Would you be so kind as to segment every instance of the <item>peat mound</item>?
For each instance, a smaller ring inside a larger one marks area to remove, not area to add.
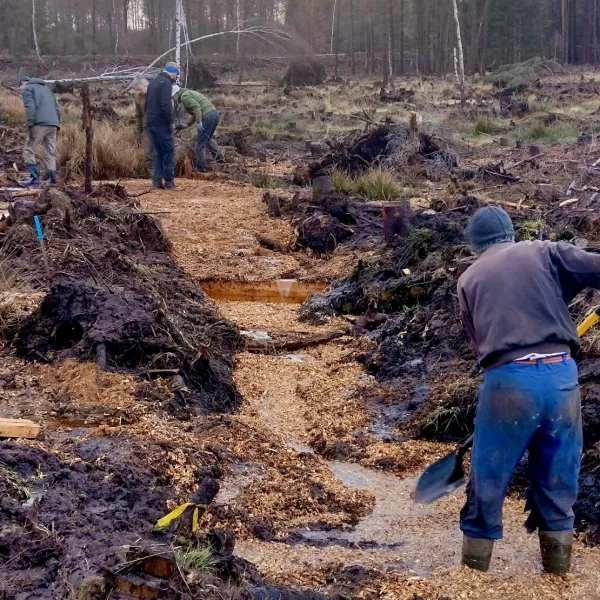
[[[38,310],[29,318],[16,326],[14,345],[20,355],[32,360],[50,362],[68,358],[95,359],[103,370],[134,373],[149,379],[160,377],[172,380],[174,393],[170,408],[181,417],[193,412],[233,410],[241,399],[231,376],[232,354],[242,343],[237,329],[218,315],[213,305],[200,288],[177,264],[169,254],[170,244],[159,223],[151,216],[141,212],[132,198],[128,198],[120,187],[102,186],[90,198],[72,190],[45,189],[38,198],[17,200],[10,207],[9,223],[1,245],[2,263],[30,286],[47,279],[33,218],[39,216],[44,233],[50,271],[50,287]]]

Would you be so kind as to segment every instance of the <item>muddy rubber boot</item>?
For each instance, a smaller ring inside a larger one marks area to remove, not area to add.
[[[48,171],[48,176],[50,184],[56,184],[56,171]]]
[[[26,187],[34,186],[38,185],[39,181],[40,171],[40,167],[38,164],[33,163],[25,165],[29,169],[30,176],[28,179],[20,181],[19,184]]]
[[[494,540],[486,539],[476,539],[463,535],[462,560],[462,564],[477,571],[487,572],[489,569],[493,551],[494,544]]]
[[[551,532],[539,531],[540,546],[543,567],[546,572],[564,575],[570,571],[573,539],[573,531]]]

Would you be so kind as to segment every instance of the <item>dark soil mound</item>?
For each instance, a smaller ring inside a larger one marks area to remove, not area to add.
[[[33,223],[33,214],[40,216],[46,239],[50,265],[53,275],[50,289],[38,311],[18,328],[15,344],[20,354],[32,360],[52,361],[72,357],[97,360],[102,369],[141,374],[145,377],[172,378],[175,398],[170,408],[183,416],[190,411],[232,410],[240,398],[231,377],[232,354],[242,343],[236,328],[221,318],[198,285],[189,278],[168,254],[170,244],[157,221],[124,202],[122,188],[104,186],[90,199],[73,190],[64,193],[55,189],[43,192],[36,200],[15,202],[10,208],[10,222],[2,247],[5,263],[22,278],[44,280],[46,276]]]
[[[79,441],[67,438],[61,444],[61,453],[69,456],[66,460],[37,448],[0,442],[0,597],[26,600],[74,597],[80,599],[105,598],[112,589],[116,598],[131,597],[121,594],[129,584],[136,588],[135,597],[177,600],[192,592],[194,598],[205,599],[218,597],[228,599],[279,598],[320,600],[323,596],[307,592],[266,587],[256,567],[234,555],[235,537],[231,531],[218,530],[193,534],[184,514],[174,531],[153,533],[156,521],[168,512],[167,502],[175,500],[164,464],[168,461],[170,446],[128,437],[92,437]],[[173,547],[209,548],[214,567],[204,574],[185,565]],[[207,473],[219,473],[218,459],[213,453],[203,451],[195,454],[204,462],[198,469],[197,479],[214,481]],[[195,502],[208,502],[211,498],[193,497]]]
[[[297,87],[322,85],[325,81],[326,75],[326,70],[324,65],[317,60],[309,58],[299,58],[291,61],[287,71],[284,77],[283,82],[286,87]]]
[[[191,89],[200,89],[213,87],[218,77],[211,71],[204,61],[197,57],[191,57],[187,66],[187,77],[185,85]]]
[[[160,448],[150,448],[134,440],[119,438],[96,438],[76,444],[72,450],[78,460],[63,462],[56,456],[38,449],[0,442],[0,565],[0,594],[12,598],[49,598],[67,597],[69,584],[77,586],[90,574],[122,562],[125,544],[135,545],[139,537],[149,535],[156,520],[164,514],[167,500],[173,499],[165,476],[157,469],[138,466],[147,463],[147,453],[153,452],[160,456]]]

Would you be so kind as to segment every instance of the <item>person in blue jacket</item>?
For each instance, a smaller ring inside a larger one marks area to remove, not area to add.
[[[154,148],[154,166],[152,176],[153,185],[155,188],[174,189],[175,167],[174,123],[175,119],[172,95],[172,87],[179,75],[179,66],[175,63],[169,62],[161,73],[149,84],[146,96],[146,112],[147,126]]]
[[[44,153],[44,160],[50,183],[56,183],[56,163],[57,133],[60,129],[61,115],[59,107],[55,97],[42,79],[22,76],[18,82],[22,91],[22,97],[25,109],[28,128],[28,135],[23,154],[24,161],[29,172],[29,178],[19,183],[26,186],[33,186],[39,184],[40,174],[40,166],[37,162],[35,151],[39,145],[43,145]]]

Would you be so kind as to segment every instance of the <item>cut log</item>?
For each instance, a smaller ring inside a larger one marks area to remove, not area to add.
[[[34,439],[39,435],[41,428],[39,425],[29,420],[17,419],[10,419],[0,418],[0,438],[19,438]]]
[[[336,330],[332,331],[303,336],[305,337],[286,340],[261,340],[249,339],[246,343],[246,349],[248,352],[261,354],[285,351],[296,351],[305,348],[312,347],[326,343],[349,334],[349,330]]]

